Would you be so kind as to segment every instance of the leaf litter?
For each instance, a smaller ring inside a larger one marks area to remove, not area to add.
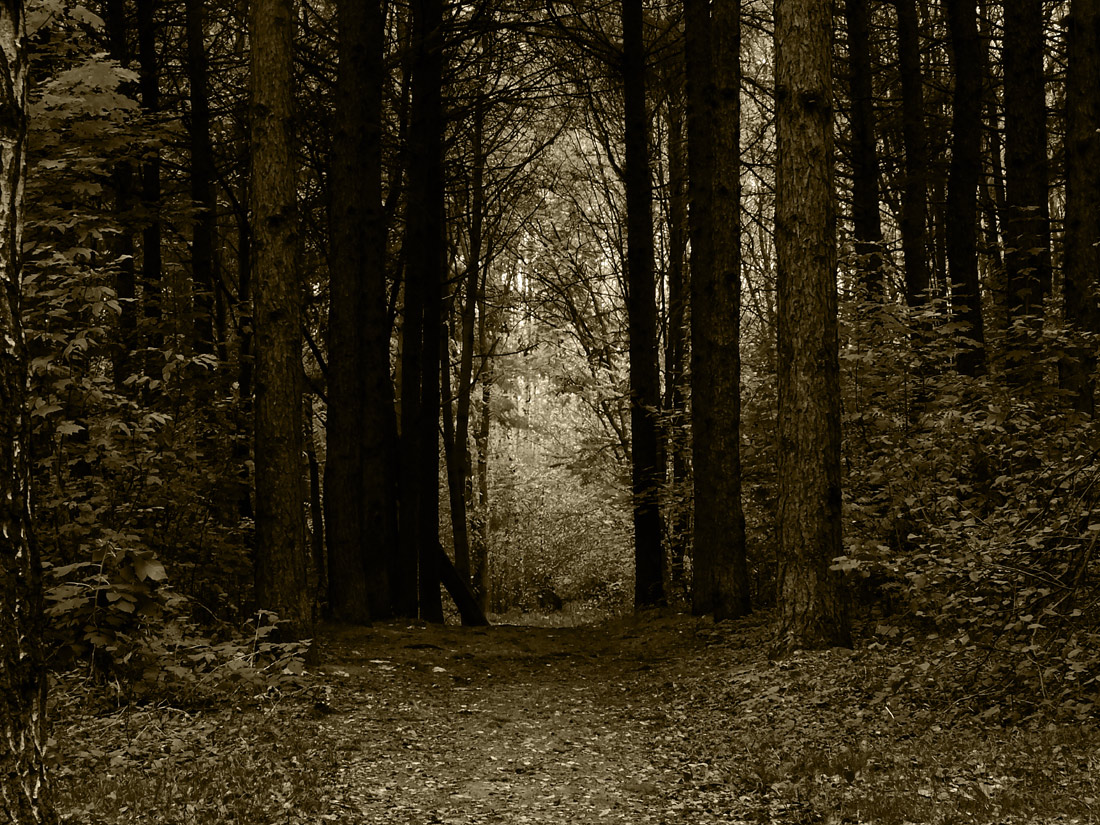
[[[1082,823],[1100,821],[1100,740],[1094,720],[1058,725],[1040,720],[1005,727],[934,694],[897,690],[898,649],[863,643],[854,650],[801,651],[777,662],[768,657],[772,642],[767,614],[721,623],[660,611],[584,627],[497,626],[477,629],[401,623],[322,628],[315,650],[317,663],[299,690],[267,698],[257,706],[209,707],[185,713],[165,706],[56,721],[61,807],[66,821],[86,823],[317,823],[428,825],[642,823],[708,825],[748,823]]]

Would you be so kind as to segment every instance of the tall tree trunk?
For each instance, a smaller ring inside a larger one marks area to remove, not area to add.
[[[405,317],[402,332],[402,404],[401,571],[396,609],[403,615],[410,611],[430,621],[442,621],[438,556],[438,496],[440,388],[439,354],[442,276],[444,264],[443,186],[442,38],[443,0],[416,0],[412,3],[413,57],[406,237]]]
[[[478,93],[473,106],[472,158],[469,242],[466,265],[466,300],[460,307],[460,348],[456,395],[448,394],[444,408],[444,424],[451,422],[451,436],[445,441],[455,565],[461,578],[470,585],[472,572],[468,515],[468,503],[472,487],[472,471],[469,444],[469,429],[473,382],[473,363],[475,340],[475,319],[478,297],[481,292],[484,195],[484,175],[483,126],[485,111],[485,96]],[[445,361],[442,368],[445,380],[449,374],[449,362]]]
[[[1082,331],[1100,333],[1100,318],[1095,293],[1100,265],[1100,158],[1100,102],[1095,91],[1100,87],[1100,0],[1072,0],[1068,25],[1068,67],[1066,83],[1066,140],[1065,144],[1066,188],[1064,266],[1064,303],[1066,320]],[[1085,347],[1064,363],[1061,384],[1071,392],[1075,409],[1089,415],[1095,413],[1095,357]]]
[[[490,559],[489,554],[491,515],[489,492],[489,444],[491,420],[491,407],[494,366],[495,333],[487,315],[486,281],[483,277],[478,294],[478,350],[484,362],[480,371],[481,395],[478,413],[478,425],[475,437],[476,453],[476,504],[474,511],[471,559],[473,586],[480,608],[484,612],[488,610],[491,599]]]
[[[192,230],[192,291],[195,345],[196,351],[212,354],[215,350],[215,326],[214,297],[216,286],[215,264],[216,200],[214,181],[216,173],[211,135],[210,109],[208,91],[208,66],[206,54],[204,0],[185,0],[187,51],[187,71],[190,90],[190,118],[189,129],[191,160],[191,196],[194,207],[198,210]]]
[[[845,596],[829,566],[842,553],[841,524],[840,405],[836,278],[835,197],[833,177],[831,6],[830,0],[777,0],[775,29],[777,124],[776,232],[778,315],[778,465],[779,650],[851,644]]]
[[[974,349],[964,349],[958,357],[958,368],[966,375],[976,375],[984,370],[984,330],[978,272],[978,190],[981,168],[982,91],[982,50],[978,32],[976,0],[947,0],[947,13],[951,36],[955,81],[953,101],[953,138],[946,205],[946,251],[950,275],[953,313],[975,344]]]
[[[664,558],[659,500],[663,468],[658,465],[659,429],[656,413],[660,406],[657,348],[657,327],[651,173],[650,169],[645,74],[646,65],[642,7],[636,0],[622,0],[623,54],[622,72],[625,116],[625,178],[627,221],[627,307],[629,338],[633,513],[635,556],[635,608],[664,604]]]
[[[141,253],[141,267],[144,316],[152,322],[153,332],[146,344],[149,349],[145,362],[145,373],[152,377],[159,377],[164,361],[158,350],[161,340],[159,320],[162,316],[162,275],[161,170],[159,150],[154,149],[141,165],[142,205],[146,214],[147,226],[142,230]],[[156,45],[157,37],[156,0],[137,0],[137,21],[139,81],[142,109],[148,114],[155,114],[160,109],[159,69]]]
[[[708,16],[705,2],[690,1],[685,17],[688,57],[688,145],[693,194],[691,208],[693,251],[691,279],[692,319],[692,410],[694,485],[693,611],[698,614],[713,612],[718,620],[746,614],[750,608],[740,470],[740,146],[740,3],[736,0],[715,0]],[[695,258],[695,239],[700,238],[703,255]]]
[[[312,622],[312,598],[309,590],[302,463],[301,287],[296,268],[297,219],[294,159],[291,150],[293,98],[293,35],[295,20],[292,0],[251,0],[250,11],[252,98],[251,107],[251,153],[253,158],[251,195],[256,362],[255,370],[256,596],[259,607],[278,614],[288,638],[305,636]]]
[[[900,221],[907,301],[911,307],[928,300],[930,286],[926,229],[928,170],[928,153],[925,121],[923,79],[921,66],[919,22],[915,0],[897,0],[898,43],[902,93],[902,127],[905,152],[905,169]]]
[[[56,824],[44,759],[46,742],[47,678],[43,647],[43,602],[39,549],[33,532],[30,427],[27,405],[28,367],[21,316],[21,250],[27,119],[27,60],[24,12],[21,0],[8,0],[0,14],[0,47],[5,69],[0,76],[0,468],[0,606],[0,748],[0,806],[7,821],[21,825]]]
[[[690,544],[690,521],[688,509],[681,503],[689,480],[686,397],[685,392],[685,360],[687,351],[686,300],[689,285],[685,270],[688,235],[687,163],[684,136],[684,103],[680,94],[674,94],[667,105],[668,121],[669,208],[668,229],[669,234],[668,295],[668,313],[665,358],[665,409],[669,422],[667,442],[671,458],[670,488],[674,491],[671,522],[668,526],[670,566],[669,584],[674,592],[685,592],[686,552]]]
[[[1010,323],[1024,316],[1036,316],[1042,313],[1043,301],[1051,289],[1050,233],[1048,200],[1049,170],[1047,151],[1046,106],[1044,80],[1044,21],[1041,0],[1012,0],[1004,3],[1004,90],[1006,207],[1003,228],[1006,252],[1007,296]],[[1024,381],[1034,372],[1028,364],[1017,370],[1017,380]]]
[[[337,5],[339,40],[337,123],[333,141],[332,180],[332,249],[330,278],[328,456],[326,466],[326,510],[330,564],[329,599],[333,616],[343,621],[360,622],[391,615],[389,567],[397,546],[396,481],[389,453],[393,440],[393,394],[389,371],[390,327],[387,313],[385,264],[386,222],[382,200],[382,137],[383,12],[379,0],[364,2],[342,1]]]
[[[884,293],[884,283],[881,222],[879,208],[879,166],[873,93],[870,39],[870,0],[846,0],[845,5],[848,44],[851,111],[851,163],[853,175],[852,192],[853,205],[852,212],[855,244],[861,278],[868,298],[881,301]]]

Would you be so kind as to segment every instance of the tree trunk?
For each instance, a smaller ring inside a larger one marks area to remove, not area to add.
[[[651,174],[649,155],[642,6],[635,0],[623,0],[621,6],[624,51],[622,67],[625,117],[625,178],[627,221],[627,309],[629,332],[633,511],[635,556],[635,608],[664,604],[664,558],[660,517],[659,492],[664,470],[658,464],[659,429],[656,412],[660,407],[660,396],[657,351],[657,328]]]
[[[145,375],[159,379],[163,364],[163,357],[159,351],[161,340],[159,320],[162,315],[162,229],[160,216],[161,204],[161,160],[157,149],[141,165],[142,205],[146,214],[147,226],[142,230],[141,253],[141,266],[143,297],[142,305],[145,317],[153,322],[152,334],[147,343],[149,349],[145,362]],[[137,22],[139,81],[142,109],[148,114],[157,113],[160,107],[158,54],[156,50],[157,30],[155,15],[155,0],[137,0]]]
[[[187,70],[190,89],[190,108],[191,196],[194,208],[198,210],[192,230],[192,291],[195,345],[196,351],[213,354],[215,341],[214,295],[216,287],[215,265],[216,199],[214,181],[216,172],[210,130],[210,109],[208,95],[208,70],[206,54],[204,0],[185,0],[187,51]]]
[[[905,152],[905,169],[900,221],[907,299],[909,306],[916,306],[928,300],[930,288],[926,239],[926,227],[928,168],[928,154],[925,121],[923,81],[920,53],[919,22],[915,0],[897,0],[897,6],[899,59],[902,91],[902,127]]]
[[[473,166],[471,179],[470,234],[466,265],[466,299],[460,310],[460,350],[456,397],[452,398],[450,391],[444,409],[445,425],[450,421],[451,437],[445,445],[455,564],[456,569],[465,582],[470,583],[472,574],[468,514],[468,496],[472,487],[472,473],[469,445],[469,428],[473,381],[475,314],[482,277],[482,246],[484,199],[483,193],[484,177],[483,127],[485,99],[479,92],[474,104],[472,148]],[[449,376],[449,363],[443,362],[444,377]]]
[[[687,407],[685,393],[685,362],[687,349],[686,304],[688,285],[685,269],[688,235],[687,163],[684,136],[684,107],[681,95],[677,94],[668,103],[669,216],[668,221],[669,242],[668,287],[668,313],[665,358],[665,409],[668,420],[667,443],[671,458],[672,521],[668,526],[670,565],[669,583],[674,592],[683,593],[685,586],[685,561],[690,542],[691,523],[688,510],[683,501],[689,479]]]
[[[1004,3],[1004,95],[1006,204],[1003,228],[1006,251],[1007,297],[1010,323],[1025,316],[1041,316],[1044,298],[1049,294],[1051,285],[1050,235],[1048,200],[1049,170],[1047,151],[1046,106],[1043,69],[1044,25],[1041,0],[1013,0]],[[1032,371],[1029,365],[1021,365],[1017,378],[1023,382]]]
[[[779,650],[851,644],[851,637],[844,593],[828,567],[842,552],[841,521],[840,408],[836,278],[835,197],[833,175],[831,4],[828,0],[776,0],[776,43],[777,157],[776,228],[778,320],[778,464]]]
[[[1100,102],[1095,91],[1100,87],[1100,0],[1072,0],[1068,25],[1068,66],[1066,84],[1066,141],[1065,146],[1066,186],[1064,266],[1064,303],[1066,319],[1080,331],[1100,333],[1100,318],[1095,293],[1100,265],[1100,159]],[[1084,347],[1064,363],[1061,382],[1071,393],[1075,409],[1091,416],[1095,411],[1095,356]]]
[[[251,116],[253,160],[251,194],[256,366],[255,370],[256,596],[259,607],[277,613],[287,638],[306,636],[312,620],[312,601],[308,583],[302,459],[301,289],[295,264],[297,236],[295,168],[291,150],[293,95],[293,33],[295,21],[292,0],[252,0],[250,8],[252,95]]]
[[[0,47],[5,57],[5,70],[0,77],[0,299],[0,468],[0,580],[0,722],[0,805],[6,821],[23,825],[57,822],[44,763],[47,676],[43,652],[43,612],[41,570],[38,546],[33,533],[30,427],[27,405],[28,368],[21,317],[21,277],[22,199],[27,127],[27,60],[23,4],[16,0],[6,3],[0,18]]]
[[[440,381],[439,356],[442,276],[444,264],[444,205],[442,79],[443,72],[442,37],[443,13],[442,0],[415,0],[412,4],[413,55],[406,240],[405,314],[402,335],[402,407],[401,570],[396,607],[401,615],[409,612],[431,621],[443,621],[438,560],[438,514]]]
[[[879,163],[876,137],[870,41],[870,0],[845,0],[849,61],[851,116],[852,211],[855,246],[861,278],[867,297],[873,300],[881,300],[884,294],[882,235],[879,207]]]
[[[981,168],[982,90],[982,51],[978,33],[976,0],[947,0],[947,13],[951,36],[955,82],[953,101],[953,138],[946,204],[946,252],[950,276],[953,315],[964,327],[966,336],[974,341],[975,348],[962,350],[958,357],[958,369],[966,375],[976,375],[984,370],[984,330],[978,272],[978,190]]]
[[[708,16],[706,6],[692,0],[685,18],[687,41],[689,106],[688,143],[693,195],[691,204],[693,251],[691,279],[692,317],[692,415],[694,482],[693,611],[697,614],[714,613],[717,620],[744,615],[750,608],[740,470],[740,149],[739,145],[740,41],[740,3],[736,0],[715,0]],[[694,258],[695,239],[699,237],[704,254]]]
[[[389,372],[390,327],[387,316],[385,263],[386,223],[382,202],[381,109],[383,34],[381,3],[341,1],[338,6],[339,48],[336,126],[333,142],[329,335],[329,376],[325,499],[330,563],[329,599],[333,617],[345,622],[362,622],[391,615],[389,565],[397,544],[395,480],[388,452],[392,447],[393,395]]]

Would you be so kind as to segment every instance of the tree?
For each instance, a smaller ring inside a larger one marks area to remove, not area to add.
[[[27,394],[28,369],[21,315],[21,286],[22,200],[27,128],[27,60],[23,3],[11,0],[0,7],[0,50],[6,70],[0,74],[0,302],[0,467],[0,568],[0,690],[0,809],[3,821],[23,825],[55,822],[44,765],[46,697],[46,674],[42,646],[43,628],[41,566],[33,529],[31,486],[30,422]]]
[[[698,614],[713,612],[718,619],[743,615],[750,610],[744,519],[741,500],[740,438],[740,126],[740,3],[736,0],[717,0],[708,14],[706,1],[688,0],[685,9],[688,97],[688,146],[690,174],[692,407],[694,488],[693,611]]]
[[[259,607],[279,614],[288,638],[301,637],[312,621],[312,601],[307,579],[302,451],[301,287],[296,270],[297,220],[294,162],[291,147],[291,123],[293,104],[292,49],[295,17],[291,0],[253,0],[250,10],[252,93],[251,110],[252,185],[251,190],[253,275],[256,363],[255,371],[256,597]]]
[[[1100,3],[1095,0],[1072,0],[1068,22],[1068,66],[1066,82],[1066,124],[1065,157],[1066,191],[1064,246],[1064,303],[1066,319],[1082,330],[1095,333],[1100,332],[1100,313],[1096,300],[1097,274],[1100,270],[1100,176],[1100,105],[1095,94],[1100,80]],[[1084,347],[1063,365],[1063,385],[1073,393],[1073,404],[1078,411],[1091,415],[1095,412],[1095,356],[1089,354],[1089,348]]]
[[[779,649],[851,644],[851,636],[843,591],[829,569],[833,559],[841,555],[840,406],[836,280],[835,193],[833,187],[831,4],[828,0],[777,0],[775,21],[777,129],[776,230],[778,312],[778,465]]]
[[[195,346],[201,352],[213,353],[218,337],[215,331],[214,307],[215,303],[215,255],[217,204],[215,188],[215,160],[210,130],[211,124],[208,83],[208,64],[205,40],[205,0],[185,0],[185,22],[187,46],[187,70],[190,93],[190,120],[188,124],[191,160],[191,195],[194,206],[198,211],[192,230],[191,257],[191,275],[193,302]]]
[[[926,233],[926,217],[928,198],[928,152],[925,119],[924,92],[920,53],[919,19],[915,0],[897,0],[898,43],[902,101],[902,126],[905,160],[904,183],[901,199],[901,216],[900,220],[907,300],[911,307],[928,300],[930,287]]]
[[[870,0],[845,0],[847,30],[851,132],[850,161],[852,169],[852,219],[860,272],[868,297],[879,300],[884,294],[883,264],[881,244],[882,232],[879,208],[879,165],[872,81],[870,18]]]
[[[625,122],[625,181],[627,214],[627,311],[629,326],[629,341],[632,479],[635,551],[635,606],[641,608],[664,603],[664,556],[660,518],[659,493],[664,468],[658,466],[658,429],[657,412],[661,406],[658,370],[651,169],[649,158],[649,120],[646,106],[645,53],[642,6],[637,0],[622,0],[623,51],[622,68]]]
[[[984,368],[983,352],[984,330],[978,274],[977,238],[978,234],[978,188],[981,169],[981,107],[982,51],[978,33],[976,0],[947,0],[947,13],[951,36],[955,82],[952,111],[953,137],[947,196],[946,251],[951,283],[952,305],[956,317],[964,326],[975,347],[961,351],[958,361],[959,371],[974,376]]]
[[[1004,3],[1004,61],[1005,207],[1003,230],[1006,250],[1007,300],[1010,321],[1041,314],[1044,299],[1050,292],[1052,278],[1048,195],[1049,165],[1047,150],[1046,103],[1044,76],[1044,25],[1042,0],[1014,0]],[[1022,380],[1029,370],[1022,369],[1017,376]]]
[[[337,7],[339,50],[335,131],[332,156],[331,258],[329,282],[327,463],[325,504],[330,565],[329,602],[334,618],[357,623],[391,613],[388,566],[397,549],[396,481],[391,456],[395,426],[392,385],[389,372],[390,326],[386,309],[386,219],[382,197],[382,137],[383,27],[381,3],[341,1]]]
[[[430,621],[442,621],[438,549],[439,479],[440,339],[442,278],[444,267],[444,198],[442,86],[443,80],[443,5],[441,0],[414,0],[412,7],[412,107],[410,112],[408,187],[405,251],[406,258],[401,367],[401,429],[400,558],[394,605],[398,615],[418,615]]]

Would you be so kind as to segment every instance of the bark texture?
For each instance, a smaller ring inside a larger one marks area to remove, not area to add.
[[[297,223],[294,161],[290,146],[293,99],[292,70],[294,17],[292,0],[253,0],[250,7],[252,92],[251,119],[252,186],[251,190],[253,279],[255,327],[255,358],[256,592],[258,607],[278,613],[288,637],[303,636],[311,625],[312,602],[308,585],[302,451],[301,295],[296,266]]]
[[[778,643],[780,650],[850,644],[851,636],[844,595],[829,567],[841,552],[840,397],[838,355],[835,192],[833,186],[833,127],[831,61],[831,3],[827,0],[778,0],[776,7],[777,188],[776,235],[778,294],[778,410],[779,454],[778,495],[779,613]]]
[[[28,825],[58,822],[51,804],[43,757],[46,740],[46,674],[42,648],[43,616],[41,573],[38,549],[32,530],[30,428],[27,410],[27,362],[22,326],[20,260],[27,119],[27,61],[23,5],[19,0],[0,2],[0,57],[5,69],[0,75],[0,617],[0,762],[0,822]]]

